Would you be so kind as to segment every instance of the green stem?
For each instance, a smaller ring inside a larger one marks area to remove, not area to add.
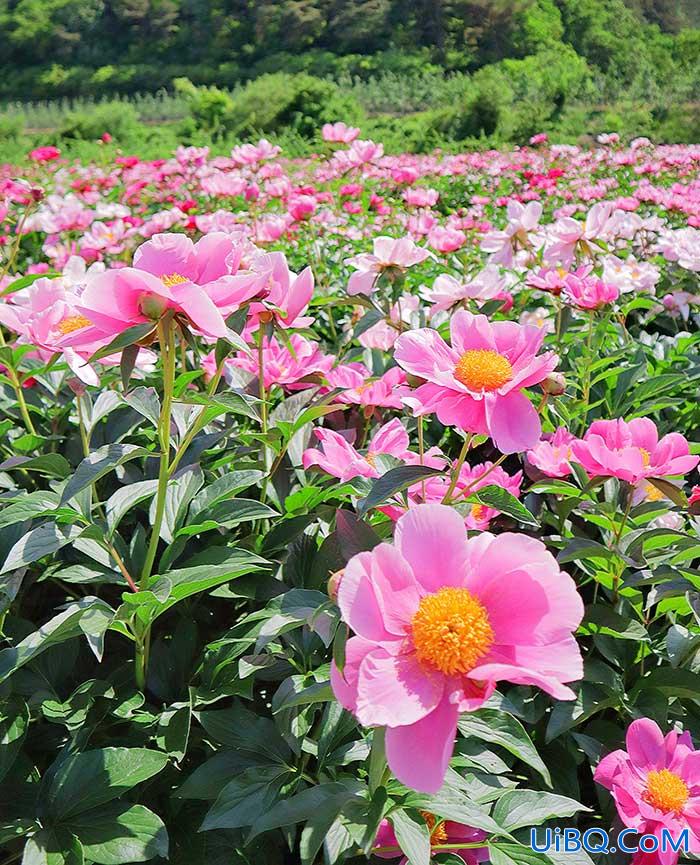
[[[265,371],[264,366],[264,340],[263,325],[261,321],[257,334],[258,354],[258,364],[259,368],[258,373],[259,390],[261,423],[262,433],[266,434],[268,430],[267,405],[267,396],[264,378]]]
[[[169,475],[170,433],[176,359],[176,350],[172,320],[167,317],[158,322],[158,338],[162,353],[163,373],[163,399],[158,426],[158,433],[160,445],[160,459],[155,514],[147,553],[139,584],[140,591],[147,589],[156,557],[164,515]],[[135,634],[136,649],[135,660],[135,675],[137,687],[143,691],[145,685],[149,660],[151,627],[147,624],[143,629],[138,625]]]
[[[589,324],[586,342],[586,362],[584,371],[584,375],[582,395],[582,404],[583,408],[582,419],[583,426],[582,431],[584,430],[587,424],[589,396],[590,397],[592,356],[592,340],[594,328],[595,312],[591,310],[589,316]]]
[[[473,434],[469,433],[466,437],[454,468],[451,481],[447,491],[442,500],[442,504],[448,504],[455,489],[458,482],[461,469],[464,464],[467,454],[473,438]]]

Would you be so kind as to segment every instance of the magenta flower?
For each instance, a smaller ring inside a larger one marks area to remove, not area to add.
[[[380,427],[370,441],[367,452],[363,455],[357,451],[344,435],[329,429],[317,428],[313,431],[320,444],[320,449],[310,448],[305,450],[302,456],[302,463],[305,469],[315,465],[343,482],[355,477],[378,477],[380,473],[376,466],[376,458],[383,453],[403,460],[407,454],[409,446],[408,434],[399,419],[395,419]],[[347,431],[352,434],[354,439],[354,431]]]
[[[444,505],[420,505],[397,520],[393,546],[384,542],[369,552],[362,552],[350,559],[340,583],[338,599],[342,617],[355,633],[346,646],[346,662],[342,673],[334,664],[330,678],[336,698],[366,726],[386,726],[386,753],[390,768],[402,784],[433,794],[441,787],[453,750],[458,713],[479,708],[492,695],[499,680],[538,686],[558,700],[573,699],[574,693],[564,684],[582,677],[582,658],[573,633],[582,619],[583,605],[572,579],[560,571],[555,560],[539,540],[507,532],[497,537],[485,532],[468,541],[460,513]]]
[[[440,821],[431,813],[422,811],[421,814],[425,820],[430,832],[431,855],[446,851],[431,849],[440,845],[453,845],[463,842],[467,844],[477,843],[486,839],[486,833],[463,824],[450,821]],[[395,847],[397,852],[389,851],[374,853],[379,857],[389,859],[402,857],[398,865],[406,865],[408,859],[401,853],[396,836],[389,820],[385,819],[380,824],[375,841],[375,847],[381,848],[388,847]],[[488,846],[479,848],[467,847],[460,849],[453,849],[449,852],[460,857],[466,865],[477,865],[488,860],[489,856]]]
[[[670,433],[659,439],[656,425],[649,418],[635,418],[628,423],[621,419],[613,420],[599,420],[592,423],[582,440],[576,440],[571,443],[572,459],[582,465],[590,476],[611,476],[635,484],[648,477],[663,477],[685,475],[696,467],[700,458],[690,454],[688,441],[680,433]]]
[[[523,389],[541,382],[555,369],[558,359],[553,351],[537,356],[545,335],[542,329],[509,322],[489,322],[486,316],[459,310],[451,319],[451,348],[434,329],[424,328],[401,335],[395,345],[395,359],[406,371],[427,380],[403,401],[418,415],[436,413],[442,423],[476,434],[489,434],[502,453],[514,453],[532,448],[541,436],[540,418]]]
[[[263,302],[251,304],[248,330],[255,330],[261,322],[265,323],[274,320],[278,327],[286,328],[307,326],[313,322],[313,318],[302,316],[312,297],[314,286],[314,278],[311,270],[308,266],[298,274],[291,272],[283,252],[272,252],[258,255],[252,263],[252,271],[264,276],[267,293]]]
[[[430,256],[429,251],[418,247],[411,238],[407,236],[399,239],[385,236],[379,236],[374,239],[372,254],[366,253],[347,259],[345,263],[357,269],[356,273],[352,274],[349,280],[347,290],[350,295],[364,294],[369,295],[375,290],[377,277],[386,271],[403,272],[408,268],[423,261]]]
[[[664,737],[657,724],[645,717],[630,724],[626,737],[626,750],[617,750],[604,757],[597,766],[594,776],[596,782],[610,791],[615,802],[618,814],[625,826],[641,834],[655,835],[659,839],[658,853],[638,853],[634,860],[641,865],[676,865],[680,854],[670,849],[662,850],[662,830],[667,830],[676,842],[683,831],[687,829],[690,852],[700,854],[700,751],[695,750],[689,733],[672,730]]]
[[[613,303],[619,297],[619,290],[617,286],[603,281],[595,276],[588,276],[580,277],[573,273],[567,275],[564,280],[563,297],[568,303],[581,309],[594,310]]]
[[[289,340],[292,350],[285,344],[273,337],[265,337],[263,345],[264,388],[269,388],[275,384],[291,390],[297,390],[312,386],[315,382],[307,380],[312,376],[325,375],[334,361],[333,357],[323,354],[317,343],[310,341],[298,334],[292,334]],[[246,371],[255,376],[259,375],[258,352],[246,353],[240,352],[228,361],[229,365]]]

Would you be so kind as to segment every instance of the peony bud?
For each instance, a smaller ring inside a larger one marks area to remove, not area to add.
[[[558,372],[551,372],[541,383],[541,387],[545,394],[552,396],[559,396],[565,393],[566,387],[566,381],[564,375]]]
[[[344,569],[340,569],[332,574],[328,581],[328,585],[327,589],[329,598],[335,602],[337,599],[339,587],[344,574]]]

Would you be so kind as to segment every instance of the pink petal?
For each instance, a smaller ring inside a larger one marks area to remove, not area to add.
[[[389,766],[397,779],[407,786],[419,791],[431,794],[437,793],[441,787],[453,752],[458,714],[457,708],[444,698],[430,714],[413,724],[407,726],[390,728],[386,732],[386,753]]]
[[[342,674],[338,669],[334,661],[331,666],[330,680],[333,691],[340,704],[347,710],[354,713],[356,709],[357,695],[357,685],[360,666],[366,655],[376,648],[374,644],[358,636],[353,636],[347,642],[345,648],[345,662]]]
[[[427,592],[434,592],[445,586],[462,586],[466,579],[467,546],[466,531],[462,517],[452,508],[439,504],[425,504],[413,508],[398,520],[395,531],[394,544],[412,568],[418,582]]]
[[[499,450],[504,454],[521,452],[530,449],[539,441],[541,434],[541,426],[539,417],[534,407],[525,394],[516,390],[502,396],[487,395],[486,400],[486,417],[489,433]]]
[[[441,700],[444,690],[444,676],[427,673],[413,653],[392,655],[382,649],[377,649],[366,656],[360,667],[358,682],[358,693],[355,713],[363,725],[397,727],[415,723],[432,712]]]
[[[646,771],[664,768],[665,760],[664,738],[657,724],[648,718],[643,718],[632,723],[627,730],[626,741],[627,750],[633,764],[638,768]]]

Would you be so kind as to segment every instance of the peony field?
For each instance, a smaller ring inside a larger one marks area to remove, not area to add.
[[[559,145],[542,132],[515,149],[396,155],[341,121],[319,127],[311,156],[293,157],[263,137],[216,156],[206,147],[183,146],[155,161],[107,148],[89,163],[47,144],[0,168],[0,861],[4,865],[128,865],[145,861],[178,865],[676,865],[700,858],[700,147],[603,134],[587,146]]]

